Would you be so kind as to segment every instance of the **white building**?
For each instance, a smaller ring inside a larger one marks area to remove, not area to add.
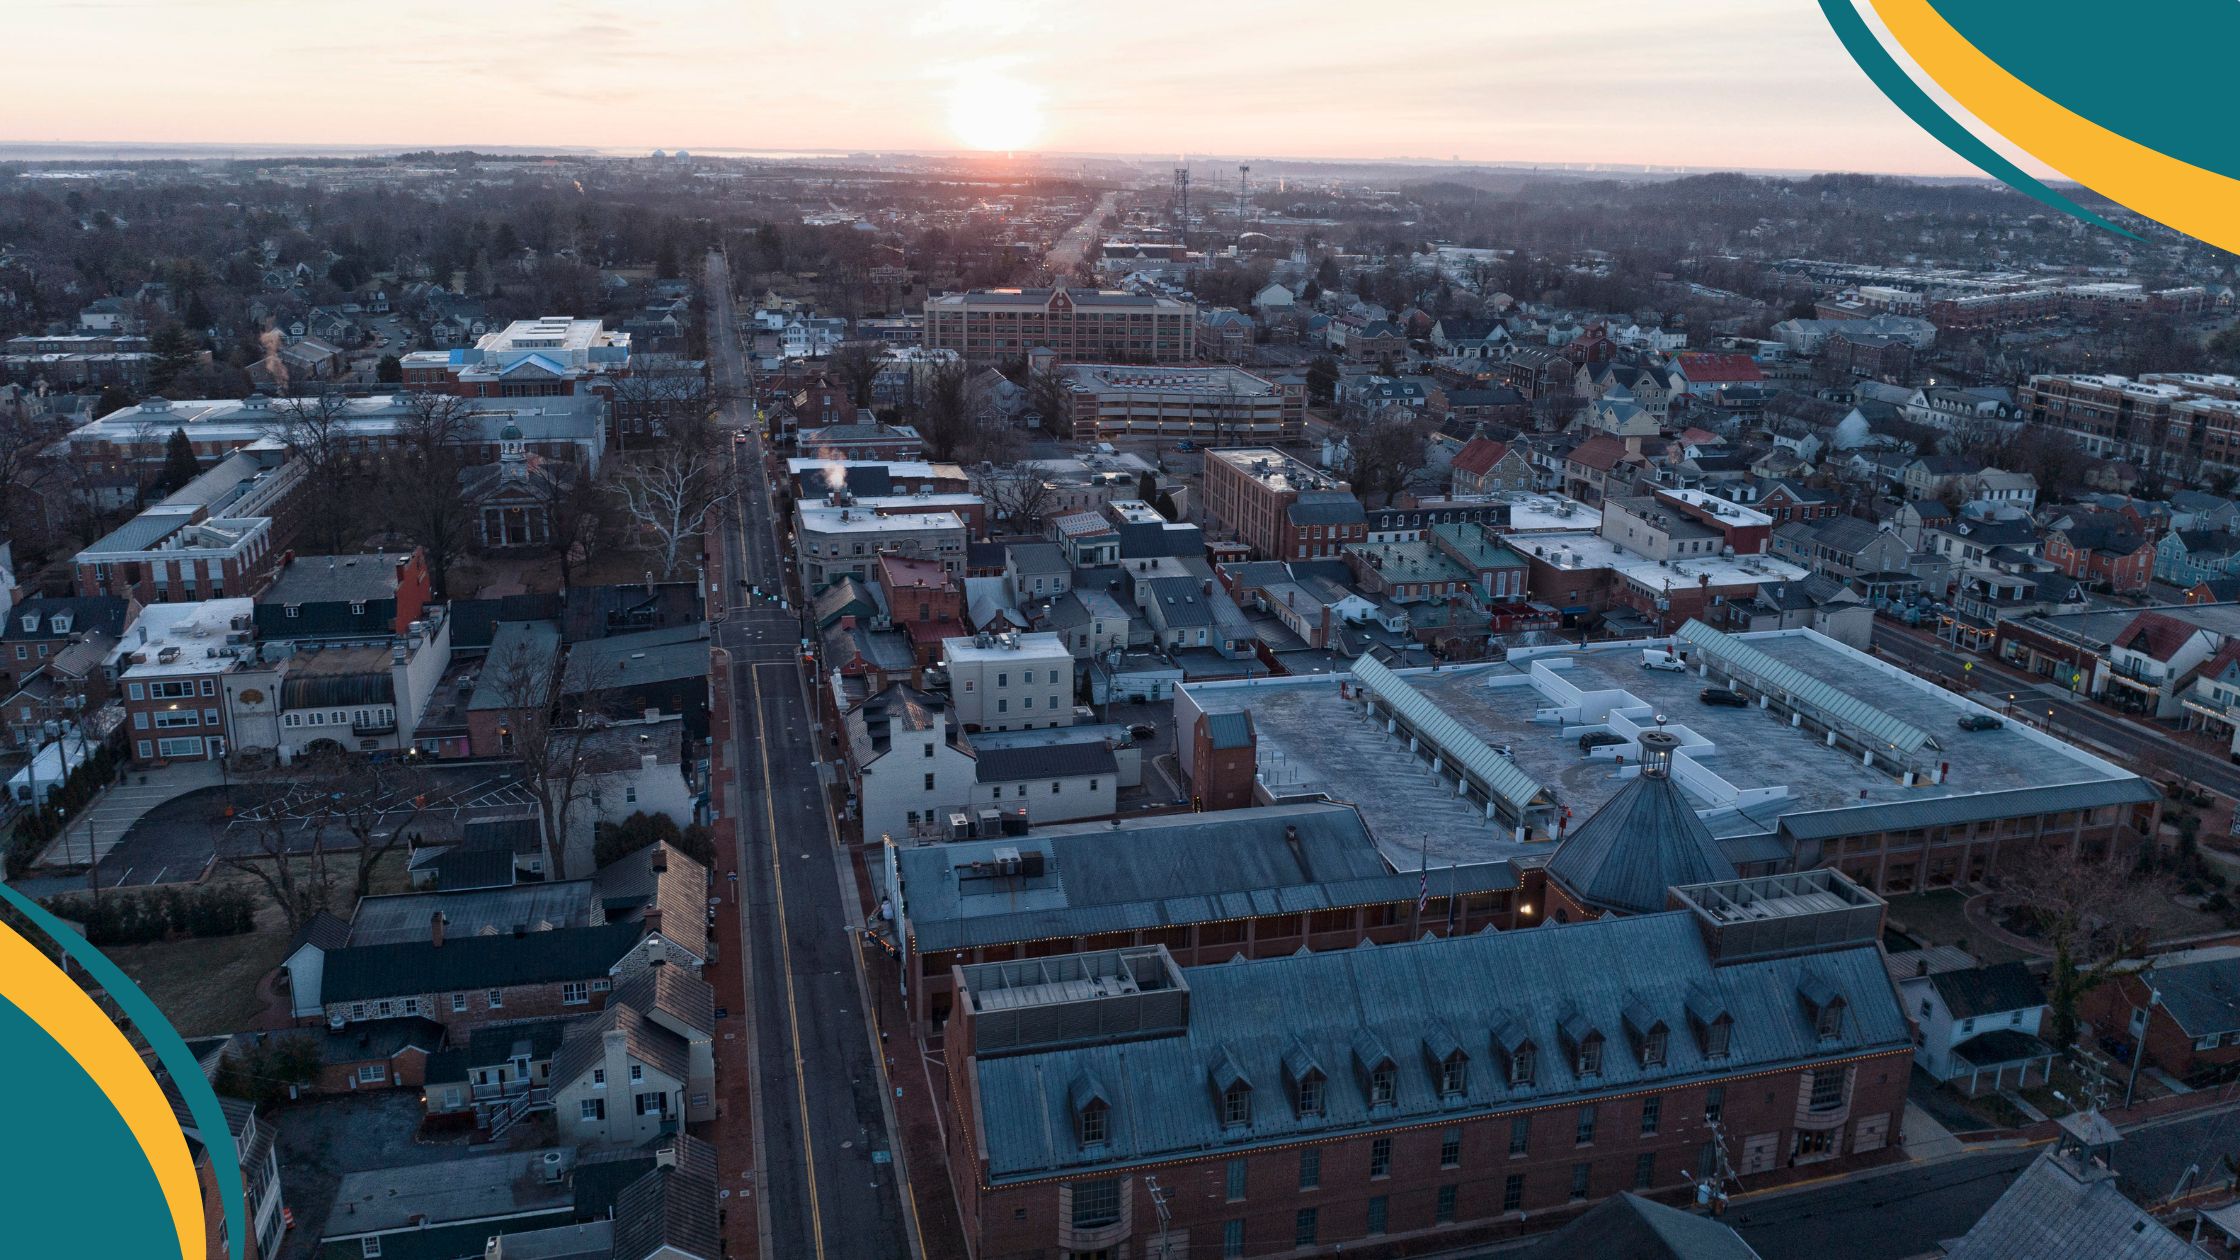
[[[840,503],[799,501],[794,512],[797,557],[805,590],[813,592],[846,575],[867,580],[882,553],[939,561],[950,574],[962,574],[968,531],[965,521],[954,511],[908,511],[883,514],[853,503]]]
[[[2018,961],[1995,966],[1929,971],[1900,979],[1901,996],[1920,1033],[1914,1060],[1936,1080],[1957,1082],[1971,1094],[1990,1088],[2044,1083],[2054,1050],[2037,1036],[2047,1004],[2041,983]]]
[[[569,811],[566,870],[590,870],[597,826],[602,823],[618,823],[638,812],[667,817],[681,828],[697,821],[697,793],[684,758],[683,717],[672,715],[613,723],[583,736],[580,746],[585,768],[578,789],[583,795]]]
[[[950,681],[951,701],[956,718],[968,731],[1026,729],[1072,725],[1074,661],[1059,634],[1043,632],[956,637],[943,640],[943,660]]]
[[[964,807],[973,797],[975,759],[955,744],[947,705],[939,698],[897,683],[848,712],[844,720],[851,775],[865,836],[928,837],[940,835],[949,814]]]
[[[220,680],[235,752],[268,751],[283,765],[311,753],[394,751],[414,747],[415,734],[451,658],[448,606],[429,605],[403,636],[382,635],[359,640],[279,641],[237,647],[243,663]]]
[[[1107,817],[1113,814],[1119,775],[1114,752],[1103,740],[1020,744],[977,749],[972,803],[975,809],[993,807],[1008,813],[1023,813],[1030,823],[1041,824]]]

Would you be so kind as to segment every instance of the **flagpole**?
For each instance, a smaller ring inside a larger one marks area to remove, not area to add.
[[[1422,931],[1422,915],[1427,905],[1428,897],[1428,873],[1427,858],[1428,832],[1422,834],[1419,843],[1419,893],[1412,918],[1411,939],[1420,939]]]

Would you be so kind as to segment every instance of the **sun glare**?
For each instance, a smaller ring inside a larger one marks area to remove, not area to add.
[[[1013,151],[1033,147],[1042,132],[1042,96],[1040,90],[1003,75],[976,74],[959,81],[949,94],[949,125],[954,135],[967,147],[985,151]]]

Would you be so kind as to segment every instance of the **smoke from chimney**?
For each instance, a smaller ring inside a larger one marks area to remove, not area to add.
[[[274,385],[275,393],[284,396],[288,387],[288,372],[279,352],[284,340],[277,329],[267,328],[258,336],[265,353],[262,363]]]

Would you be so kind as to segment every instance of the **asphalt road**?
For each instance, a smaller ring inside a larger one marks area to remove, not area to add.
[[[1082,257],[1088,246],[1102,230],[1101,225],[1104,218],[1113,212],[1119,193],[1107,191],[1099,200],[1089,213],[1060,237],[1046,258],[1047,266],[1053,275],[1062,279]]]
[[[735,400],[723,420],[751,435],[733,447],[741,493],[737,520],[722,530],[728,612],[714,628],[717,645],[732,661],[734,754],[740,792],[734,809],[747,989],[743,1003],[751,1024],[760,1171],[759,1216],[766,1257],[903,1257],[916,1254],[897,1183],[882,1093],[886,1087],[865,1011],[853,891],[820,786],[819,748],[799,660],[800,611],[746,600],[741,578],[768,590],[783,589],[784,578],[751,403]],[[712,255],[707,272],[713,369],[724,398],[751,399],[746,363],[737,339],[727,264]]]
[[[2228,797],[2240,798],[2240,766],[2176,740],[2165,733],[2122,718],[2049,679],[2023,674],[1988,658],[1956,650],[1878,619],[1874,626],[1872,646],[1921,676],[1950,683],[1962,679],[1964,663],[1974,665],[1965,675],[1974,683],[1973,698],[1995,710],[2004,709],[2012,695],[2012,713],[2044,726],[2050,709],[2053,734],[2079,736],[2113,750],[2142,774],[2155,779],[2174,772]]]

